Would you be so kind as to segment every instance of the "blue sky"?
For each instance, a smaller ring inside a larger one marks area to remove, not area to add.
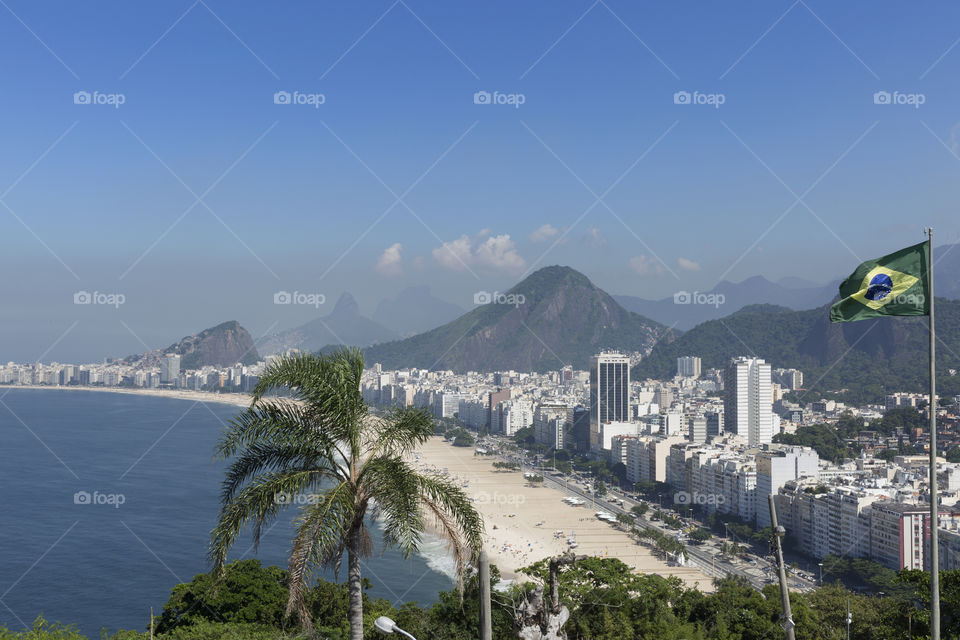
[[[651,297],[711,287],[720,279],[797,276],[820,283],[845,276],[861,260],[922,240],[922,226],[934,225],[939,244],[959,240],[960,8],[955,3],[853,2],[636,3],[632,2],[320,2],[237,3],[214,0],[133,4],[5,0],[0,9],[0,201],[0,232],[2,359],[89,359],[155,348],[224,319],[238,319],[255,335],[303,323],[318,310],[272,305],[276,290],[324,293],[329,309],[340,292],[351,291],[366,311],[409,285],[430,284],[435,294],[468,308],[476,290],[503,290],[536,267],[562,263],[581,270],[609,292]],[[80,290],[123,293],[122,307],[73,305],[72,294]],[[274,95],[323,95],[323,104],[275,104]],[[124,104],[74,104],[76,91],[110,103],[118,93]],[[499,96],[510,104],[484,104],[480,91]]]

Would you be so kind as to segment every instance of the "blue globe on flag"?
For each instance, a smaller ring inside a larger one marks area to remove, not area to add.
[[[886,274],[878,274],[872,278],[867,290],[864,295],[868,300],[879,301],[886,297],[892,291],[893,285],[892,279]]]

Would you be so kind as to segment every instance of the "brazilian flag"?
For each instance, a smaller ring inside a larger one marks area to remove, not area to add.
[[[928,271],[929,263],[929,243],[923,242],[875,260],[863,262],[839,288],[841,299],[830,308],[830,322],[847,322],[883,316],[916,316],[929,315],[930,296]]]

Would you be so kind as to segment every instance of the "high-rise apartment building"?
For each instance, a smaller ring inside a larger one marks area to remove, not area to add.
[[[160,384],[175,385],[179,377],[180,371],[181,356],[179,354],[167,354],[161,363]]]
[[[683,377],[691,377],[698,378],[701,374],[701,358],[693,356],[683,356],[677,358],[677,375]]]
[[[603,352],[592,357],[590,361],[590,450],[599,453],[603,448],[602,425],[606,423],[630,421],[630,400],[629,396],[630,364],[628,357],[619,353]]]
[[[749,445],[757,445],[771,442],[774,434],[771,389],[771,369],[769,364],[758,358],[739,357],[732,359],[725,371],[724,384],[724,432],[735,433],[746,440]]]

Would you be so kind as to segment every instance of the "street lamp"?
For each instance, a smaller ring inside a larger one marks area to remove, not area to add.
[[[385,634],[391,634],[395,632],[399,633],[413,640],[416,640],[414,636],[398,627],[394,621],[390,618],[385,616],[380,616],[375,620],[374,625],[377,630]]]
[[[823,564],[821,561],[819,564],[818,562],[819,568],[819,584],[822,588],[823,584],[822,577]]]

